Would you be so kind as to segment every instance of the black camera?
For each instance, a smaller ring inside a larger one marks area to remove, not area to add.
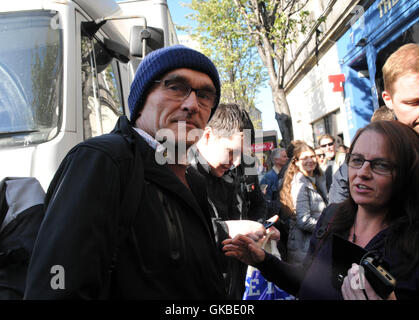
[[[396,281],[392,275],[386,270],[387,266],[380,258],[380,254],[375,251],[368,251],[361,247],[333,233],[332,252],[332,283],[336,289],[340,289],[347,274],[353,263],[358,263],[363,268],[365,277],[375,292],[383,299],[387,299],[390,293],[395,290]]]
[[[364,270],[365,277],[368,281],[376,293],[383,299],[387,299],[390,293],[394,291],[396,285],[396,281],[394,277],[387,271],[384,268],[380,263],[380,262],[372,257],[367,256],[361,260],[360,265]]]

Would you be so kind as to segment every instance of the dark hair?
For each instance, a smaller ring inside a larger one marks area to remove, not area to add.
[[[217,135],[229,137],[237,133],[243,132],[245,129],[250,130],[251,134],[251,143],[255,143],[255,136],[254,127],[249,115],[246,110],[245,110],[236,104],[231,103],[229,104],[220,104],[211,119],[206,126],[213,129]]]
[[[291,193],[292,183],[294,177],[299,171],[296,163],[299,157],[304,151],[309,150],[313,151],[315,153],[313,148],[302,141],[298,141],[298,142],[294,144],[293,155],[284,176],[284,180],[282,188],[280,192],[281,211],[286,215],[291,216],[295,216],[295,209]],[[319,164],[317,163],[314,173],[316,175],[320,175]]]
[[[380,120],[393,120],[395,119],[394,115],[393,110],[389,108],[385,105],[382,106],[375,110],[371,118],[371,122],[377,121]]]
[[[397,278],[402,276],[416,267],[419,261],[419,198],[417,193],[419,189],[419,138],[416,132],[411,128],[397,121],[390,121],[380,120],[371,123],[358,131],[354,138],[349,151],[351,153],[359,137],[366,131],[373,131],[383,136],[387,144],[387,147],[393,158],[393,162],[396,164],[395,173],[393,176],[393,183],[392,194],[389,202],[387,215],[385,219],[390,226],[388,235],[385,241],[385,250],[397,250],[402,252],[406,256],[406,261],[396,270],[390,270]],[[330,232],[342,233],[350,229],[354,223],[355,218],[358,207],[350,194],[349,198],[341,204],[330,228]]]

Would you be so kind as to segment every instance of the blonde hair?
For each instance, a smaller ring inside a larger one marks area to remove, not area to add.
[[[406,74],[411,73],[419,73],[419,44],[410,43],[402,46],[389,57],[386,61],[382,69],[384,85],[384,89],[391,94],[393,93],[393,86],[397,79]]]

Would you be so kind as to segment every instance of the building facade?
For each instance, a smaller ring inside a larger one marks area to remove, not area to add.
[[[311,13],[314,20],[323,17],[323,22],[316,22],[307,35],[301,37],[299,43],[289,50],[286,90],[287,97],[291,112],[295,139],[303,139],[313,146],[317,145],[317,138],[325,132],[337,137],[338,143],[349,145],[357,130],[369,123],[374,110],[384,103],[381,99],[382,83],[381,69],[388,56],[403,44],[411,42],[418,43],[419,15],[419,0],[366,0],[362,1],[336,0],[311,0],[307,8]]]

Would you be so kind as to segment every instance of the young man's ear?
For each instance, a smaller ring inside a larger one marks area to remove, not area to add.
[[[392,98],[389,92],[387,91],[383,91],[382,93],[382,97],[385,104],[389,109],[393,109],[393,108],[392,104],[393,106]]]
[[[204,139],[205,144],[209,144],[208,143],[210,139],[213,134],[212,128],[210,127],[205,127],[202,137],[203,141]]]

